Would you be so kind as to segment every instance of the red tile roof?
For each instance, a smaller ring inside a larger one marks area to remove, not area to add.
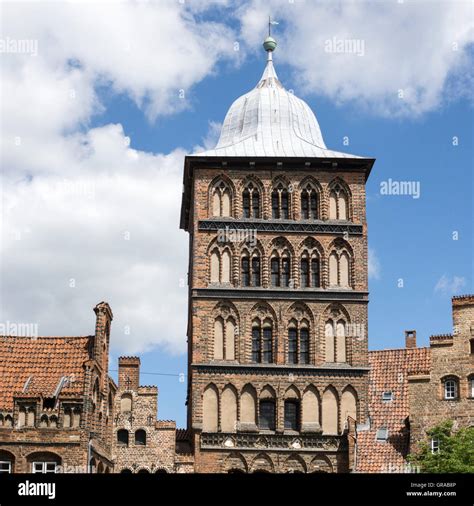
[[[407,379],[409,375],[423,373],[427,373],[431,367],[431,357],[429,348],[410,348],[404,349],[373,351],[369,352],[369,364],[371,369],[369,375],[369,400],[370,430],[358,430],[357,437],[357,458],[356,471],[369,473],[378,472],[402,472],[406,463],[405,458],[409,449],[409,435],[406,425],[406,421],[409,414],[408,383]],[[379,428],[387,428],[389,432],[387,442],[376,442],[376,433]],[[393,400],[387,402],[382,400],[382,393],[391,391],[393,395]]]
[[[0,336],[0,409],[7,410],[13,410],[13,396],[36,396],[51,397],[55,392],[62,377],[67,376],[73,379],[60,390],[63,395],[79,395],[83,393],[84,387],[84,363],[90,359],[89,353],[90,343],[94,336],[78,337],[34,337]]]

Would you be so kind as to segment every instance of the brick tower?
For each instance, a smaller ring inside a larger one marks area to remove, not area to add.
[[[188,400],[188,427],[193,435],[196,472],[346,472],[352,468],[352,433],[356,423],[366,422],[368,378],[367,317],[368,290],[365,184],[375,160],[333,151],[326,148],[316,117],[306,103],[285,89],[279,81],[271,59],[277,42],[269,36],[263,44],[268,56],[265,70],[256,87],[235,101],[227,113],[216,148],[185,158],[181,227],[189,233]]]

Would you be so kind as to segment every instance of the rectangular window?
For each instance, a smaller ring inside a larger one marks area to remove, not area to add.
[[[308,219],[309,217],[309,208],[308,195],[306,191],[302,194],[301,200],[302,214],[302,219]]]
[[[380,442],[384,442],[387,441],[388,437],[388,429],[386,428],[381,428],[377,430],[376,435],[376,440]]]
[[[311,217],[312,219],[316,219],[318,218],[317,205],[317,196],[315,192],[313,191],[311,194]]]
[[[243,217],[245,218],[249,218],[250,216],[250,195],[248,191],[246,189],[243,194]]]
[[[290,276],[290,262],[288,258],[283,258],[282,261],[282,286],[287,287],[289,286]]]
[[[271,270],[272,286],[276,287],[280,286],[280,274],[279,259],[277,258],[272,258],[271,263]]]
[[[285,429],[293,430],[295,431],[299,430],[299,404],[295,401],[285,401],[284,410],[284,425]]]
[[[274,219],[278,219],[280,218],[279,207],[279,194],[276,190],[272,192],[272,218]]]
[[[439,452],[439,439],[435,438],[432,438],[431,441],[431,453],[434,454]]]
[[[299,360],[301,364],[309,364],[309,332],[307,328],[301,328],[300,331],[300,360]]]
[[[257,256],[252,259],[252,285],[256,287],[260,287],[260,260]]]
[[[311,283],[312,287],[320,287],[320,277],[319,260],[317,259],[312,259],[311,262]]]
[[[474,354],[474,339],[471,339],[470,342],[470,354]]]
[[[308,272],[309,270],[308,259],[304,258],[302,259],[301,260],[300,268],[301,288],[305,288],[308,287]]]
[[[297,362],[297,332],[296,328],[290,328],[288,331],[288,363],[292,364],[296,364]]]
[[[260,204],[259,193],[254,190],[253,194],[252,195],[252,217],[255,218],[259,218],[260,212]]]
[[[287,190],[283,190],[281,194],[281,210],[282,218],[284,219],[288,219],[289,217],[288,196],[288,194]]]
[[[247,257],[244,257],[243,259],[242,257],[242,286],[246,287],[250,286],[249,262],[249,260]]]
[[[470,394],[471,398],[474,398],[474,378],[470,380]]]
[[[269,327],[267,327],[263,329],[263,360],[261,360],[265,363],[270,363],[273,361],[272,358],[272,329]]]
[[[452,380],[448,380],[446,381],[445,382],[445,399],[449,400],[456,399],[457,395],[457,386],[456,381]]]
[[[393,395],[391,391],[384,391],[382,395],[382,400],[385,402],[389,402],[393,400]]]
[[[265,430],[275,430],[275,403],[272,401],[261,401],[259,408],[259,428]]]
[[[12,472],[12,463],[9,461],[0,461],[0,474],[8,474]]]
[[[53,474],[57,472],[57,464],[54,462],[33,462],[32,471],[35,474]]]
[[[252,330],[252,361],[258,364],[261,360],[260,351],[260,339],[261,335],[260,328],[255,326]]]

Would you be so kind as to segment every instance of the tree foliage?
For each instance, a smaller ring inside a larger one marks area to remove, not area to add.
[[[432,473],[474,473],[474,427],[465,427],[455,431],[453,429],[453,421],[447,420],[427,431],[427,439],[420,442],[417,451],[409,456],[410,463],[420,467],[421,472]],[[431,443],[434,438],[438,443],[438,451],[433,453]]]

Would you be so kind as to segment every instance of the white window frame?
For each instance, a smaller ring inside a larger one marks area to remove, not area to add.
[[[438,453],[440,448],[440,443],[438,438],[431,438],[431,453],[434,454]]]
[[[382,398],[383,402],[389,402],[393,400],[394,396],[392,391],[384,391],[382,395]]]
[[[35,474],[54,474],[58,473],[58,465],[56,462],[46,461],[36,461],[32,463],[32,473]],[[54,466],[54,470],[53,471],[52,466]]]
[[[11,474],[12,472],[12,461],[0,461],[0,474]],[[3,467],[4,465],[8,465],[8,469],[4,469]]]
[[[457,399],[458,388],[457,381],[453,379],[449,379],[444,381],[444,399],[449,400],[453,400]]]
[[[387,441],[389,436],[389,432],[388,428],[384,427],[377,429],[376,434],[376,441],[379,442],[385,442]]]
[[[470,386],[470,397],[473,398],[474,398],[474,378],[470,378],[469,382]]]

